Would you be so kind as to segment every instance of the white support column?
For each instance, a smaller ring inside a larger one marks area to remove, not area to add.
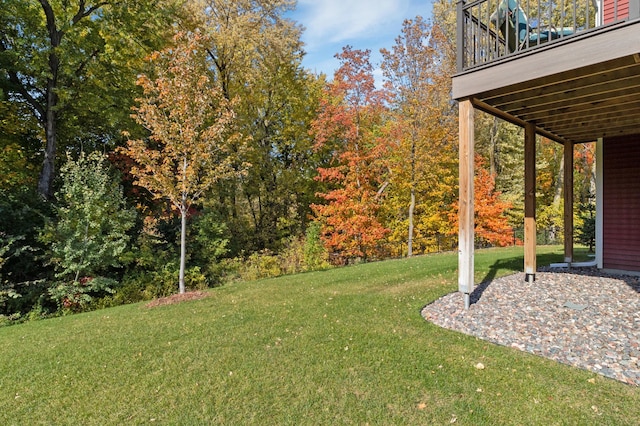
[[[470,296],[474,287],[474,154],[474,108],[469,99],[459,102],[459,248],[458,277],[459,291],[464,294],[465,308],[468,309],[470,305]]]
[[[596,210],[595,249],[597,268],[602,269],[603,267],[603,176],[603,161],[604,147],[603,138],[598,138],[596,145]]]

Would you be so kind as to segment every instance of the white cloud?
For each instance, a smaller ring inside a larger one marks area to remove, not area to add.
[[[304,38],[307,44],[307,49],[311,51],[317,49],[319,45],[330,43],[339,43],[345,41],[383,35],[392,27],[393,31],[405,17],[411,1],[409,0],[299,0],[298,5],[299,20],[303,23],[306,29]]]
[[[400,33],[403,20],[407,18],[413,18],[417,15],[429,17],[431,9],[431,0],[299,0],[296,9],[288,16],[306,27],[302,37],[306,54],[303,61],[305,67],[316,73],[323,72],[331,79],[340,62],[333,56],[348,44],[357,49],[369,49],[371,53],[371,62],[374,67],[374,76],[379,86],[382,80],[382,72],[379,67],[381,56],[378,50],[382,47],[390,48]]]

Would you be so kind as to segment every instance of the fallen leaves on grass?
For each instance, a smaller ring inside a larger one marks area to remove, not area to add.
[[[147,308],[151,308],[159,306],[169,305],[179,303],[185,301],[199,300],[203,298],[208,297],[209,293],[202,291],[195,291],[181,294],[176,294],[166,297],[160,298],[153,300],[145,305]]]

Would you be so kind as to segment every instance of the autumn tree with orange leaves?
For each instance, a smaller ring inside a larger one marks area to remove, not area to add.
[[[150,61],[155,71],[155,78],[143,74],[138,81],[144,92],[132,117],[151,133],[148,139],[129,140],[122,152],[135,160],[136,165],[130,171],[137,178],[136,184],[149,190],[154,197],[167,199],[181,216],[181,243],[179,293],[185,293],[186,228],[188,211],[212,185],[220,180],[242,172],[234,164],[235,155],[243,149],[241,138],[233,131],[234,115],[232,104],[209,78],[207,72],[202,37],[196,33],[180,33],[175,36],[175,45],[152,55]]]
[[[495,177],[491,175],[489,171],[481,166],[483,162],[478,155],[476,161],[477,172],[474,181],[474,189],[476,200],[475,206],[476,216],[476,225],[475,230],[477,238],[485,241],[493,245],[506,246],[513,243],[513,230],[509,224],[505,211],[511,207],[511,204],[500,199],[501,193],[495,190]]]
[[[491,245],[504,246],[514,243],[513,238],[513,229],[509,224],[508,218],[504,213],[511,208],[511,203],[502,200],[500,192],[495,189],[495,178],[485,166],[486,162],[482,156],[475,154],[475,164],[476,172],[474,177],[475,219],[475,231],[476,237],[480,242]],[[454,211],[451,215],[452,220],[458,223],[458,208],[456,204]]]
[[[341,64],[332,81],[325,86],[318,116],[312,127],[315,137],[315,150],[324,150],[334,153],[330,166],[319,168],[317,179],[330,185],[332,189],[318,195],[327,203],[311,205],[316,218],[322,225],[323,241],[337,262],[346,262],[355,258],[366,259],[380,255],[380,243],[389,231],[379,221],[378,215],[389,168],[385,164],[388,148],[383,129],[385,116],[384,93],[376,89],[372,67],[369,61],[370,51],[354,50],[346,46],[337,57]]]

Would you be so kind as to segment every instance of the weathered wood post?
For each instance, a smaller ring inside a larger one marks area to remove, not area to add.
[[[474,285],[474,154],[474,108],[470,100],[464,100],[459,103],[459,244],[459,273],[458,280],[460,292],[464,294],[465,310],[470,307],[470,298]]]
[[[526,123],[525,128],[525,145],[524,149],[525,161],[525,188],[524,247],[524,259],[525,279],[528,283],[535,281],[536,265],[536,131],[534,123]]]

